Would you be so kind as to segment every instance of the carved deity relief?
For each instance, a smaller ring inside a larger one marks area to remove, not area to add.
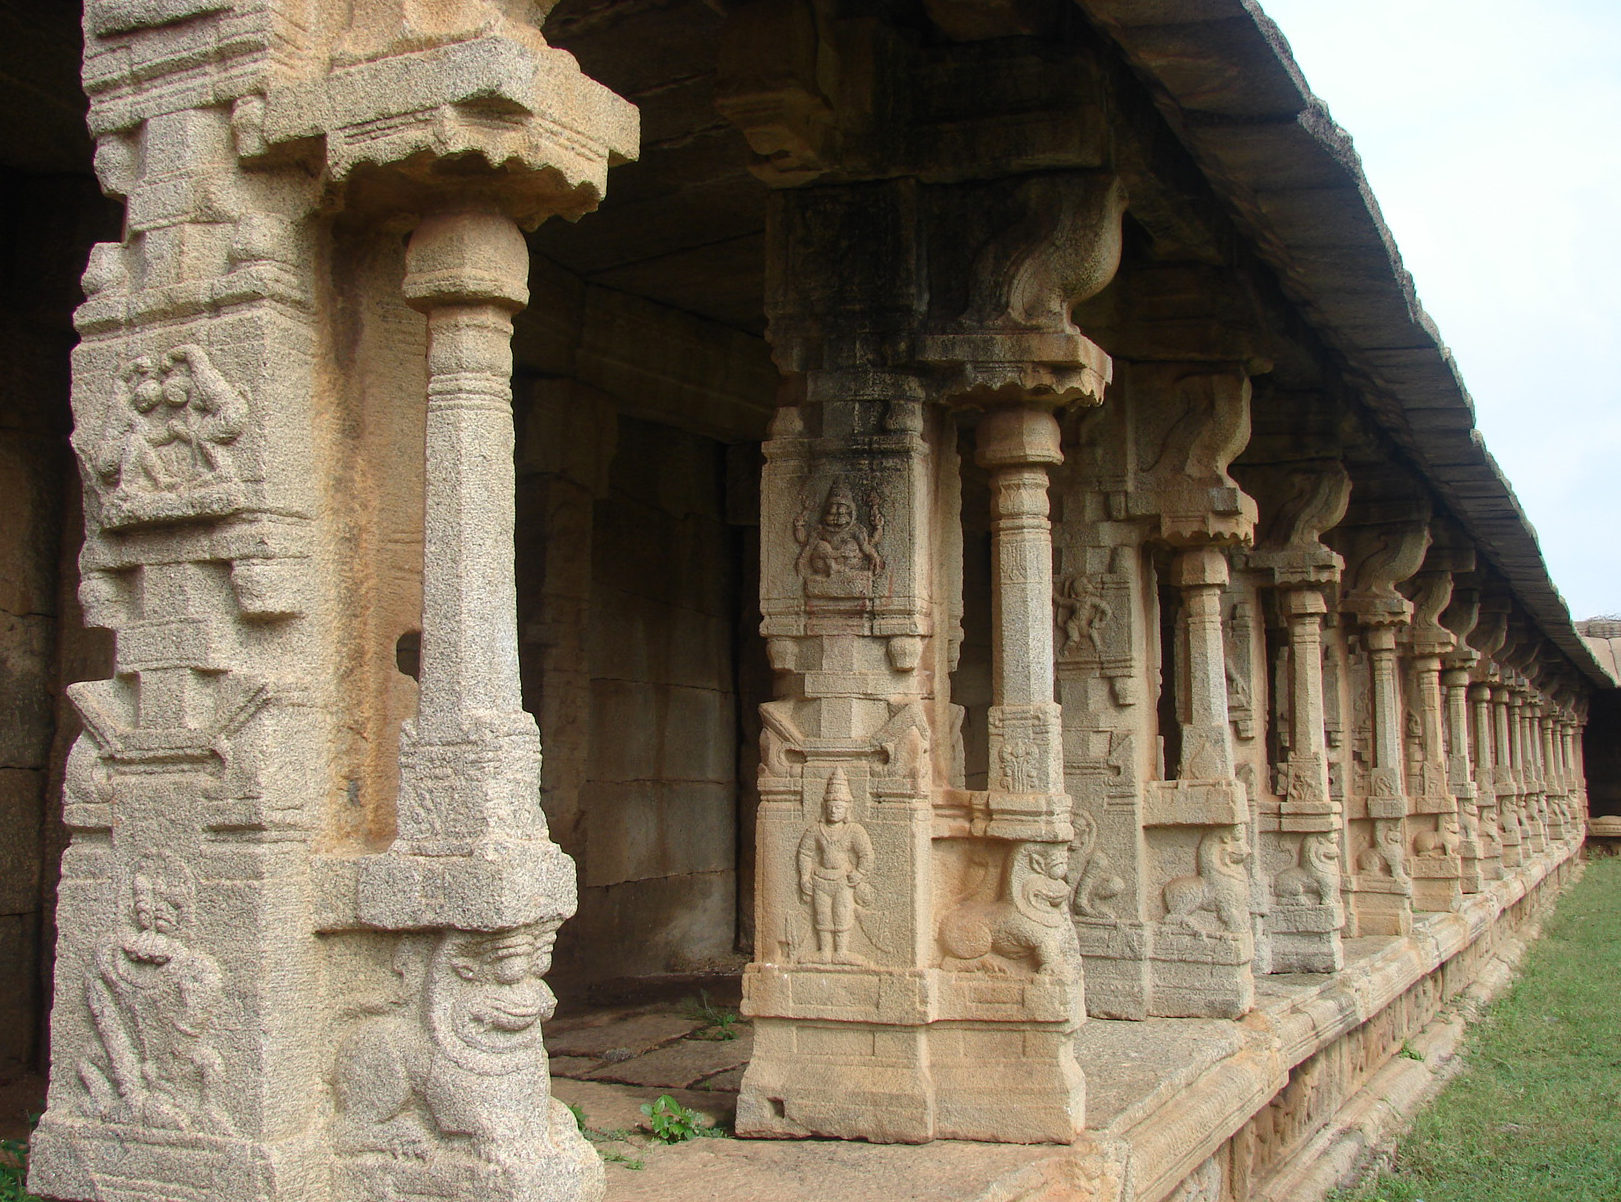
[[[1058,647],[1058,656],[1085,654],[1088,648],[1092,657],[1101,662],[1105,656],[1101,634],[1113,618],[1113,611],[1102,595],[1101,584],[1094,578],[1071,576],[1060,581],[1054,593],[1058,629],[1063,635]]]
[[[1251,929],[1249,880],[1245,867],[1251,853],[1242,826],[1225,826],[1210,829],[1201,837],[1196,854],[1197,873],[1174,878],[1165,885],[1163,895],[1166,908],[1165,923],[1203,931],[1198,917],[1209,914],[1216,931],[1239,934]]]
[[[885,523],[878,492],[870,491],[865,495],[866,521],[862,521],[853,495],[847,483],[836,481],[831,484],[819,506],[813,501],[805,506],[794,522],[794,538],[800,549],[794,565],[809,597],[860,598],[871,596],[874,578],[884,570],[884,559],[876,547],[883,539]]]
[[[1299,863],[1287,866],[1277,873],[1272,882],[1273,896],[1280,907],[1312,905],[1325,906],[1336,903],[1340,893],[1340,850],[1337,832],[1313,832],[1305,835],[1301,841]]]
[[[815,953],[802,957],[806,962],[843,965],[862,965],[867,962],[850,949],[850,935],[856,924],[857,911],[871,909],[874,899],[867,880],[874,867],[874,848],[865,827],[849,818],[853,801],[844,769],[836,768],[827,782],[820,819],[806,828],[799,841],[796,854],[800,900],[809,906],[816,943]]]
[[[939,931],[943,968],[956,971],[980,971],[1002,975],[1018,973],[1057,974],[1069,972],[1079,963],[1079,950],[1068,912],[1072,891],[1068,880],[1069,846],[1034,842],[1014,844],[1008,854],[1005,871],[1000,882],[989,859],[982,860],[968,890],[942,920]]]
[[[579,1160],[579,1174],[587,1174],[592,1155],[565,1106],[551,1097],[541,1023],[555,1011],[555,998],[542,979],[550,964],[556,924],[544,922],[498,932],[445,931],[402,939],[394,964],[405,986],[399,1013],[366,1020],[340,1047],[334,1073],[336,1092],[335,1143],[366,1197],[465,1197],[471,1179],[498,1188],[497,1196],[521,1199],[564,1196],[535,1188],[559,1171],[557,1155]]]
[[[1069,878],[1074,882],[1069,909],[1074,916],[1117,923],[1121,921],[1112,903],[1124,889],[1125,881],[1112,871],[1112,864],[1106,852],[1098,846],[1098,831],[1096,822],[1089,813],[1077,809],[1073,814],[1075,837],[1070,849]]]
[[[99,951],[86,983],[86,997],[101,1048],[78,1061],[78,1076],[88,1092],[86,1114],[101,1121],[215,1135],[235,1135],[233,1124],[221,1105],[224,1064],[213,1040],[224,1000],[222,972],[216,960],[189,942],[195,915],[196,885],[189,867],[170,853],[153,853],[138,860],[129,881],[131,933],[108,942]]]
[[[89,486],[102,498],[102,525],[114,529],[152,522],[222,516],[241,507],[240,482],[231,449],[248,422],[248,405],[241,393],[223,378],[202,348],[188,342],[156,356],[139,356],[127,364],[114,383],[114,395],[101,428],[92,439],[76,440]]]

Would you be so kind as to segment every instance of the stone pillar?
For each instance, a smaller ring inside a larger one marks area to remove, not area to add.
[[[1433,543],[1424,568],[1414,579],[1414,613],[1408,639],[1412,668],[1407,710],[1410,720],[1406,755],[1411,766],[1405,777],[1408,794],[1408,830],[1414,909],[1429,911],[1450,911],[1460,905],[1462,830],[1458,801],[1449,787],[1445,742],[1447,721],[1441,682],[1442,658],[1456,649],[1457,639],[1440,621],[1452,598],[1452,572],[1436,561],[1450,565],[1449,547],[1440,542]]]
[[[1499,681],[1492,682],[1491,693],[1493,731],[1494,777],[1502,836],[1502,865],[1505,870],[1517,869],[1524,862],[1525,850],[1519,803],[1520,793],[1515,763],[1518,754],[1515,724],[1511,715],[1511,694],[1508,685]]]
[[[1342,930],[1345,924],[1341,850],[1343,810],[1331,793],[1322,625],[1328,613],[1327,595],[1339,585],[1344,560],[1320,541],[1323,533],[1345,517],[1352,481],[1341,463],[1297,467],[1270,480],[1284,500],[1274,507],[1271,491],[1262,494],[1262,525],[1273,533],[1249,557],[1250,566],[1269,573],[1287,629],[1287,679],[1272,707],[1272,720],[1279,727],[1275,745],[1286,748],[1286,758],[1272,767],[1281,801],[1275,815],[1262,811],[1260,849],[1277,868],[1266,883],[1271,895],[1266,924],[1273,972],[1331,972],[1343,967]]]
[[[1548,836],[1550,844],[1563,844],[1567,838],[1564,779],[1558,757],[1556,729],[1559,721],[1555,701],[1544,693],[1538,715],[1537,724],[1540,757],[1544,773],[1544,795],[1547,808]]]
[[[1430,544],[1429,517],[1422,498],[1413,498],[1416,520],[1341,528],[1349,588],[1340,601],[1342,609],[1357,619],[1360,654],[1353,657],[1352,710],[1359,717],[1357,758],[1347,792],[1348,925],[1357,935],[1405,935],[1411,928],[1412,892],[1407,831],[1408,798],[1404,721],[1397,648],[1398,636],[1411,625],[1415,606],[1396,588],[1421,568]]]
[[[1459,828],[1460,889],[1465,894],[1479,892],[1483,881],[1490,879],[1484,875],[1485,844],[1483,840],[1481,808],[1474,775],[1469,715],[1469,660],[1474,653],[1465,651],[1461,657],[1458,653],[1446,657],[1441,679],[1444,701],[1447,754],[1446,761],[1448,788],[1456,799]]]
[[[564,1104],[552,1097],[540,1026],[556,1006],[543,980],[558,927],[576,909],[573,861],[550,841],[540,805],[540,741],[534,719],[522,709],[518,668],[513,540],[514,510],[511,318],[527,302],[528,248],[515,223],[497,210],[440,212],[421,221],[408,244],[403,295],[428,321],[421,663],[417,715],[401,732],[397,837],[388,852],[359,861],[357,915],[375,929],[429,933],[425,989],[448,989],[454,979],[480,982],[514,1019],[488,1028],[467,1064],[442,1070],[437,1088],[478,1111],[483,1163],[437,1167],[491,1197],[524,1202],[600,1196],[602,1166]],[[355,1196],[391,1197],[426,1180],[424,1166],[366,1156],[383,1123],[370,1094],[380,1087],[378,1057],[399,1032],[382,1022],[360,1029],[340,1050],[337,1073],[342,1125],[356,1153],[343,1161]]]
[[[636,113],[495,2],[329,6],[264,2],[87,5],[84,76],[103,187],[129,202],[125,241],[91,254],[74,363],[75,435],[87,491],[83,597],[89,622],[117,632],[117,674],[70,688],[87,730],[68,758],[64,805],[75,838],[64,862],[50,1099],[33,1147],[31,1188],[50,1197],[124,1202],[200,1198],[264,1202],[472,1195],[497,1202],[556,1202],[601,1196],[602,1168],[566,1109],[551,1100],[542,1034],[551,933],[573,906],[572,866],[547,838],[538,796],[539,737],[518,701],[514,625],[509,317],[524,302],[528,252],[514,222],[585,213],[601,200],[609,162],[635,155]],[[424,661],[416,719],[399,723],[415,685],[395,665],[399,638],[415,631],[420,582]],[[426,321],[400,298],[401,234],[414,228],[405,288]]]
[[[1250,872],[1256,820],[1245,785],[1237,777],[1229,710],[1228,659],[1221,598],[1231,576],[1226,549],[1251,543],[1258,507],[1227,473],[1230,463],[1248,441],[1251,387],[1243,370],[1170,374],[1163,367],[1151,384],[1171,384],[1186,410],[1203,419],[1177,432],[1157,431],[1167,454],[1161,456],[1163,475],[1146,477],[1135,501],[1153,515],[1155,540],[1170,551],[1168,581],[1177,599],[1173,663],[1161,665],[1161,688],[1171,690],[1180,744],[1176,765],[1165,764],[1166,779],[1147,783],[1143,818],[1158,896],[1150,959],[1151,1013],[1168,1016],[1240,1016],[1253,1006],[1256,915]],[[1144,395],[1137,413],[1138,438],[1146,442],[1173,406],[1148,414],[1147,403],[1159,400],[1158,388]]]
[[[1288,620],[1290,676],[1290,747],[1284,805],[1279,818],[1279,832],[1301,834],[1298,862],[1272,877],[1273,907],[1271,914],[1272,972],[1332,972],[1344,966],[1340,933],[1345,924],[1340,866],[1341,808],[1329,795],[1329,769],[1324,727],[1321,624],[1327,606],[1317,589],[1290,589],[1283,594],[1282,607]]]
[[[942,1124],[931,1062],[931,1023],[940,1016],[931,978],[936,920],[931,879],[932,798],[952,753],[945,705],[951,632],[944,555],[954,549],[957,462],[953,426],[942,412],[925,415],[913,382],[890,374],[861,378],[825,371],[806,380],[806,403],[780,409],[763,452],[761,604],[778,699],[761,707],[755,958],[744,976],[744,1011],[755,1021],[755,1050],[741,1090],[736,1130],[745,1136],[822,1135],[908,1142],[986,1132]]]
[[[766,453],[762,522],[762,627],[778,680],[778,699],[763,707],[756,958],[745,974],[744,1010],[756,1020],[756,1048],[740,1092],[738,1132],[763,1136],[826,1135],[909,1142],[943,1138],[1069,1143],[1084,1124],[1084,1080],[1074,1055],[1075,1032],[1085,1016],[1079,950],[1068,914],[1071,825],[1054,691],[1047,467],[1060,462],[1056,405],[1101,403],[1110,361],[1067,322],[1078,280],[1100,289],[1114,267],[1123,197],[1112,179],[1087,176],[1010,184],[1008,198],[1045,220],[973,234],[982,241],[1039,232],[1010,262],[998,252],[963,265],[974,299],[966,313],[925,314],[921,258],[965,251],[950,194],[922,199],[909,181],[782,191],[770,208],[767,294],[774,356],[790,377]],[[966,792],[960,754],[961,711],[950,703],[950,679],[962,638],[960,488],[956,425],[946,406],[979,408],[978,458],[992,474],[994,687],[987,789]],[[1039,293],[1016,298],[1058,328],[1040,334],[996,318],[1011,297],[1003,272],[1041,261]]]
[[[1545,789],[1540,739],[1537,730],[1540,702],[1531,681],[1522,677],[1516,692],[1518,716],[1517,734],[1520,751],[1520,767],[1523,784],[1523,809],[1529,855],[1542,855],[1547,849],[1547,835]]]
[[[1026,405],[993,408],[981,420],[977,433],[976,461],[991,473],[993,702],[989,715],[989,757],[994,809],[988,833],[997,834],[1001,825],[1016,839],[1048,839],[1062,826],[1068,835],[1067,800],[1063,794],[1059,707],[1054,699],[1052,598],[1053,594],[1047,468],[1062,462],[1058,424],[1048,410]],[[1064,813],[1056,810],[1056,800],[1064,800]]]
[[[1405,822],[1407,811],[1403,727],[1398,689],[1397,622],[1364,625],[1363,636],[1370,664],[1370,711],[1372,742],[1372,759],[1366,808],[1371,827],[1369,843],[1357,856],[1353,888],[1358,934],[1404,935],[1411,929],[1412,879],[1407,867]]]
[[[1471,758],[1479,805],[1482,872],[1483,881],[1500,879],[1503,869],[1503,836],[1497,792],[1494,707],[1491,686],[1483,681],[1471,681],[1468,687],[1468,696],[1471,708]]]

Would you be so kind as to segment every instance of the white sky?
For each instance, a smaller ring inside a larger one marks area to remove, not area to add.
[[[1537,530],[1550,571],[1576,619],[1621,610],[1621,368],[1615,361],[1621,325],[1621,0],[1354,0],[1260,0],[1286,35],[1312,88],[1352,137],[1423,302],[1451,347],[1477,406],[1479,427]]]

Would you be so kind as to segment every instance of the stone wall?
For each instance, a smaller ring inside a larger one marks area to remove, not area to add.
[[[574,839],[563,843],[580,865],[581,910],[559,940],[559,977],[621,977],[691,971],[725,962],[733,950],[736,925],[738,703],[733,655],[739,574],[737,533],[724,521],[725,454],[718,442],[648,422],[621,418],[604,495],[596,500],[590,541],[591,599],[585,629],[589,723],[560,739],[542,727],[549,756],[579,754],[564,741],[583,733],[586,745]],[[578,555],[551,542],[548,555]]]

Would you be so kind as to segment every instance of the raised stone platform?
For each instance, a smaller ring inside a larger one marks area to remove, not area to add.
[[[1196,1019],[1094,1020],[1083,1026],[1077,1051],[1088,1080],[1088,1133],[1070,1147],[942,1142],[912,1146],[825,1140],[782,1141],[702,1139],[671,1147],[619,1145],[646,1165],[638,1170],[609,1165],[609,1202],[755,1197],[784,1202],[1072,1198],[1112,1202],[1213,1198],[1306,1202],[1327,1192],[1369,1146],[1384,1139],[1429,1095],[1456,1046],[1466,1011],[1504,985],[1530,931],[1577,870],[1575,853],[1564,847],[1468,898],[1459,912],[1417,914],[1411,936],[1348,940],[1345,970],[1332,976],[1278,975],[1260,978],[1256,1010],[1241,1022]],[[643,1011],[566,1027],[558,1033],[557,1070],[583,1079],[556,1081],[557,1095],[583,1105],[593,1127],[633,1126],[639,1103],[666,1091],[724,1126],[734,1108],[738,1041],[708,1044],[687,1037],[698,1024]]]

